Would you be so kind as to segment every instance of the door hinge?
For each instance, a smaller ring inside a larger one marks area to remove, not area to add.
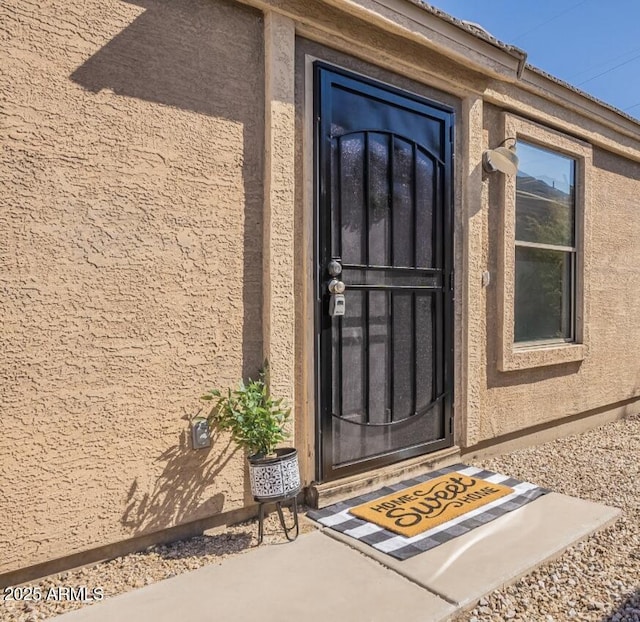
[[[452,271],[449,275],[449,289],[450,291],[454,291],[455,280],[454,279],[454,274]]]
[[[454,127],[452,124],[450,127],[449,135],[449,139],[452,144],[454,141]]]

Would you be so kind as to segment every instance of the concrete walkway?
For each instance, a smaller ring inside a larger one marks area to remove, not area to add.
[[[552,492],[515,511],[431,550],[404,561],[399,561],[327,528],[301,536],[293,543],[262,547],[246,554],[225,560],[221,565],[209,566],[151,585],[57,617],[55,622],[239,622],[259,620],[263,622],[298,620],[309,622],[384,622],[399,618],[424,622],[441,622],[474,605],[484,595],[501,586],[513,582],[539,565],[557,556],[569,546],[614,521],[621,514],[618,509]]]

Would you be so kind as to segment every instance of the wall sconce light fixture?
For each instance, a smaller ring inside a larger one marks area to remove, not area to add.
[[[497,148],[488,150],[483,153],[483,169],[488,173],[492,173],[498,171],[506,175],[513,175],[517,173],[519,160],[516,154],[515,138],[506,138]],[[505,147],[504,143],[510,140],[514,143],[509,147]]]

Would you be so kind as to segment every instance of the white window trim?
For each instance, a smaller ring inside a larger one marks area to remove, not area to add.
[[[589,344],[589,286],[590,210],[592,158],[592,146],[582,141],[506,112],[503,116],[503,139],[514,138],[569,156],[576,161],[575,187],[575,239],[576,261],[574,293],[575,297],[575,339],[571,342],[557,340],[542,340],[538,342],[514,343],[515,267],[515,246],[516,175],[501,175],[503,180],[502,195],[502,232],[499,255],[498,286],[500,317],[499,337],[501,341],[497,363],[499,371],[510,371],[580,361],[587,356]]]

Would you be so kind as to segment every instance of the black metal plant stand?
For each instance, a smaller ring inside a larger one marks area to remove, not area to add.
[[[276,507],[281,525],[288,541],[294,541],[299,534],[299,527],[297,507],[297,498],[294,494],[291,498],[285,498],[275,501]],[[264,507],[268,502],[264,501],[259,503],[259,520],[258,545],[262,544],[264,532]],[[293,515],[293,525],[287,526],[282,510],[282,502],[291,501],[291,511]],[[290,534],[295,530],[295,534],[292,538]]]

